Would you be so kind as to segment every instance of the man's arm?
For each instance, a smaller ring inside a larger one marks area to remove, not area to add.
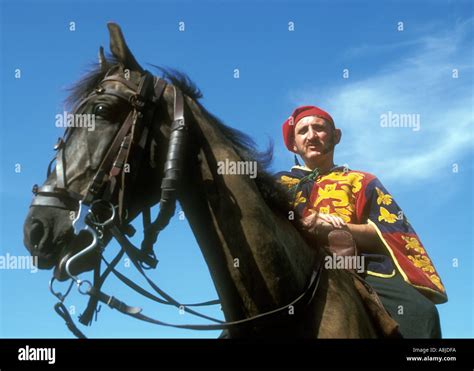
[[[356,243],[359,252],[371,254],[385,254],[386,252],[384,245],[377,232],[373,225],[369,224],[351,224],[349,223],[345,225],[349,231],[352,235]]]
[[[375,228],[369,224],[357,224],[345,223],[339,216],[317,213],[313,213],[301,220],[301,226],[311,239],[316,239],[317,243],[322,244],[327,244],[328,242],[327,236],[332,230],[339,229],[344,229],[349,231],[352,235],[356,243],[358,251],[360,252],[372,254],[385,254],[386,252],[385,248]]]

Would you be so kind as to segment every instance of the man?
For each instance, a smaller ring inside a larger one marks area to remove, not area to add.
[[[432,263],[418,237],[400,208],[379,180],[372,174],[334,165],[334,148],[341,141],[342,131],[336,127],[332,118],[328,113],[315,106],[303,106],[297,108],[283,124],[283,136],[286,147],[303,159],[305,165],[300,167],[295,154],[296,165],[288,172],[281,172],[277,174],[278,181],[287,187],[293,198],[293,207],[300,220],[302,228],[321,244],[328,244],[328,235],[332,230],[343,229],[351,233],[360,256],[364,257],[365,267],[364,278],[374,288],[388,312],[399,323],[401,335],[408,338],[440,338],[441,334],[438,312],[434,303],[439,304],[447,301],[445,289]]]

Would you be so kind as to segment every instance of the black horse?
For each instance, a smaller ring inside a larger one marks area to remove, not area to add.
[[[24,224],[24,242],[31,254],[37,257],[39,268],[54,269],[54,276],[60,280],[73,279],[86,291],[93,291],[96,300],[108,301],[113,307],[127,313],[133,310],[96,291],[81,286],[85,282],[78,278],[82,272],[97,269],[103,249],[112,237],[117,238],[128,254],[140,265],[154,266],[153,244],[160,230],[164,228],[174,211],[174,201],[179,200],[208,265],[227,321],[243,321],[228,327],[231,337],[244,336],[332,337],[344,338],[373,337],[380,335],[353,283],[353,277],[347,271],[319,269],[323,250],[305,240],[288,218],[290,210],[286,192],[277,185],[266,169],[272,152],[259,153],[248,136],[223,124],[198,103],[201,94],[184,74],[163,70],[164,79],[155,78],[138,64],[126,44],[120,29],[116,24],[109,24],[111,58],[105,57],[101,47],[98,67],[76,85],[69,100],[75,113],[95,115],[95,131],[77,127],[69,128],[57,147],[56,166],[42,186],[35,189],[36,195]],[[256,179],[247,175],[223,174],[218,170],[220,162],[258,162]],[[140,250],[127,243],[126,234],[130,234],[129,221],[144,213],[145,239]],[[149,221],[149,208],[160,202],[161,214],[155,222]]]

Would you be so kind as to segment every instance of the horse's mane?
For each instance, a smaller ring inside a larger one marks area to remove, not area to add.
[[[198,87],[194,84],[186,74],[176,70],[157,66],[152,66],[160,72],[162,78],[178,88],[187,96],[194,100],[200,107],[205,118],[220,130],[225,137],[230,141],[232,145],[243,161],[256,161],[258,165],[257,170],[258,175],[255,179],[256,184],[265,201],[270,207],[276,211],[282,212],[286,215],[292,210],[290,205],[287,191],[277,182],[269,169],[273,158],[273,142],[270,141],[268,148],[262,152],[258,151],[257,147],[253,139],[246,134],[234,128],[227,126],[218,118],[209,112],[200,104],[199,99],[202,98],[202,94]],[[98,63],[92,64],[88,72],[78,81],[68,89],[69,94],[65,101],[66,106],[72,107],[87,96],[100,82],[105,76],[108,70],[118,66],[119,64],[113,57],[107,56],[105,68],[101,68]]]

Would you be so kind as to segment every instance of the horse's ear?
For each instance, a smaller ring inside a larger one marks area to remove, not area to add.
[[[106,69],[107,65],[106,56],[105,58],[104,49],[102,46],[100,46],[98,56],[99,60],[99,64],[101,69],[102,70]]]
[[[109,30],[110,40],[110,49],[112,53],[117,59],[121,63],[128,69],[143,72],[142,67],[138,63],[126,44],[123,34],[120,27],[116,23],[109,22],[107,25]]]

